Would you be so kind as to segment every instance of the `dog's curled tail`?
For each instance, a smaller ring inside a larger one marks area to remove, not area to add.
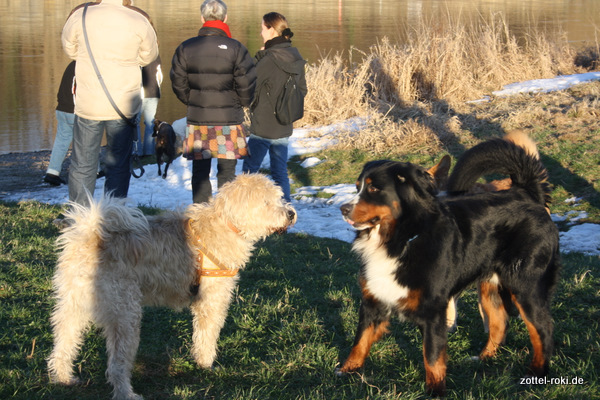
[[[64,249],[73,244],[77,245],[86,244],[97,246],[118,234],[127,234],[134,231],[140,240],[149,239],[150,231],[148,222],[142,211],[137,208],[126,206],[127,200],[106,196],[96,202],[90,197],[88,207],[71,201],[64,213],[68,226],[64,228],[57,240],[58,247]]]
[[[448,180],[448,195],[455,195],[464,194],[470,190],[479,178],[491,174],[500,174],[509,175],[512,182],[511,186],[524,189],[534,201],[547,207],[550,202],[551,189],[549,184],[547,171],[541,162],[533,141],[529,140],[528,145],[507,138],[505,139],[492,139],[479,144],[468,150],[460,157]]]

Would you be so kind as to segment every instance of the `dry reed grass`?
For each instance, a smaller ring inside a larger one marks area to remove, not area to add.
[[[440,140],[433,129],[412,119],[405,121],[396,121],[382,114],[376,114],[368,119],[365,126],[359,131],[345,131],[339,132],[337,136],[339,140],[337,148],[344,149],[367,149],[376,154],[382,154],[390,151],[411,152],[430,152],[439,151],[440,147]]]
[[[383,37],[365,53],[350,49],[347,60],[340,54],[323,57],[318,63],[307,66],[308,95],[305,100],[305,116],[297,125],[325,125],[357,116],[368,118],[367,127],[359,132],[348,132],[340,141],[340,147],[355,147],[379,154],[394,146],[398,150],[435,152],[441,143],[462,133],[462,122],[452,114],[464,106],[465,101],[481,98],[504,85],[518,81],[553,77],[557,75],[581,72],[581,68],[575,65],[575,50],[569,47],[565,34],[541,32],[533,26],[518,37],[510,31],[507,21],[499,14],[468,23],[458,22],[448,17],[442,21],[422,21],[418,26],[406,29],[404,44],[398,45]],[[542,109],[529,110],[529,118],[548,118]]]
[[[366,115],[370,113],[371,107],[368,95],[368,87],[370,79],[369,64],[361,63],[349,66],[339,53],[332,57],[327,56],[319,60],[317,64],[307,66],[306,76],[308,91],[305,101],[305,115],[301,121],[302,125],[325,125],[359,115]]]
[[[479,98],[486,94],[516,80],[524,80],[553,77],[558,74],[572,73],[576,71],[573,61],[574,53],[568,46],[566,37],[558,32],[552,38],[532,28],[520,38],[511,33],[505,20],[500,16],[493,16],[488,20],[482,19],[468,25],[454,22],[449,19],[435,24],[423,22],[406,34],[407,42],[404,46],[393,45],[386,39],[371,48],[374,58],[375,85],[381,93],[387,93],[396,104],[411,104],[415,101],[428,101],[443,100],[451,104]]]
[[[497,99],[492,106],[488,108],[487,113],[480,113],[479,118],[491,121],[496,120],[501,121],[502,129],[507,130],[522,128],[535,130],[539,126],[552,126],[558,131],[566,134],[571,130],[586,126],[586,130],[592,131],[600,129],[600,82],[595,81],[586,84],[578,85],[568,90],[536,95],[522,95],[511,98]],[[537,101],[529,101],[533,96]]]

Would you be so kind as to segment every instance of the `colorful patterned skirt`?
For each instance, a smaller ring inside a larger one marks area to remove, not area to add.
[[[220,126],[200,126],[187,124],[187,136],[183,144],[183,155],[189,160],[198,160],[214,158],[231,159],[239,159],[247,156],[246,136],[242,125]]]

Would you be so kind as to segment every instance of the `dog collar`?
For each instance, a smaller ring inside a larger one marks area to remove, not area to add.
[[[234,225],[231,221],[227,220],[227,226],[230,230],[239,235],[241,234],[241,230]],[[221,213],[218,213],[219,217],[222,217]]]
[[[241,230],[238,229],[234,224],[229,221],[227,221],[227,224],[228,228],[238,235],[241,234]]]

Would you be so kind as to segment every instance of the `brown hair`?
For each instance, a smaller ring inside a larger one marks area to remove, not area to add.
[[[288,23],[286,19],[282,14],[275,12],[271,12],[263,15],[263,21],[264,25],[268,28],[273,28],[278,36],[282,36],[289,40],[293,36],[293,32],[289,28]]]

